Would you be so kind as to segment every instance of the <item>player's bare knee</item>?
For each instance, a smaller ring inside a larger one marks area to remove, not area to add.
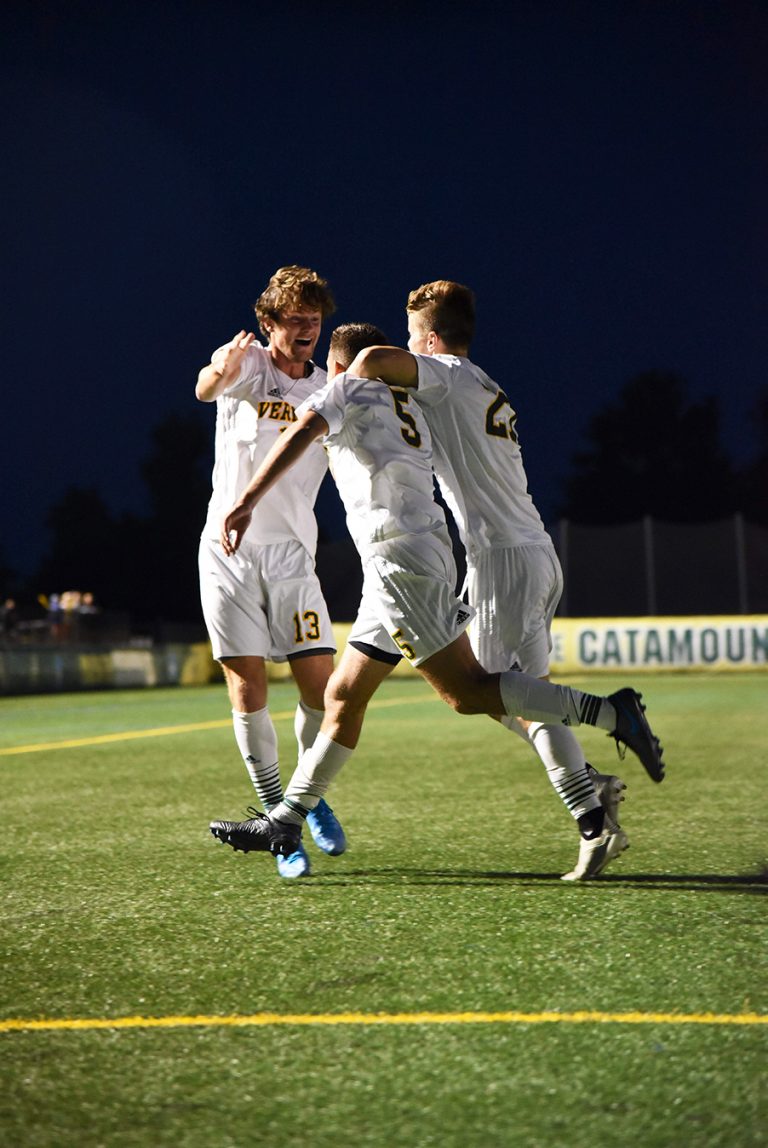
[[[458,698],[453,706],[457,713],[464,715],[476,715],[486,712],[484,708],[475,700],[467,697]]]
[[[335,699],[330,705],[326,702],[324,725],[339,730],[347,730],[352,726],[360,725],[364,716],[366,708],[365,702],[360,703],[349,699]]]
[[[471,702],[467,695],[449,690],[442,689],[440,693],[442,700],[452,708],[456,712],[460,714],[474,714],[478,712]]]
[[[477,676],[472,675],[468,681],[462,684],[461,689],[457,693],[456,703],[452,707],[461,715],[475,715],[488,713],[489,700],[487,690],[489,677],[482,669]]]

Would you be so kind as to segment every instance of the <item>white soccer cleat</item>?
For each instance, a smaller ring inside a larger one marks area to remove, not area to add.
[[[625,800],[624,793],[627,787],[624,781],[619,776],[602,774],[587,762],[586,768],[605,812],[606,828],[610,831],[615,833],[620,827],[619,816],[619,803]]]
[[[575,868],[560,878],[565,881],[573,882],[593,879],[601,873],[606,866],[629,846],[628,838],[622,829],[617,829],[614,833],[607,829],[600,836],[590,839],[581,838],[578,861]]]

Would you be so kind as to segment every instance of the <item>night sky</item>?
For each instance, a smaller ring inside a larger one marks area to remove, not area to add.
[[[588,421],[634,374],[655,367],[685,376],[692,399],[720,395],[728,449],[737,462],[752,455],[749,409],[767,380],[768,4],[755,2],[450,3],[322,4],[196,3],[119,5],[5,1],[2,18],[3,281],[2,552],[7,564],[30,571],[44,551],[44,512],[70,485],[98,487],[113,511],[146,509],[139,465],[149,450],[151,429],[166,415],[198,407],[193,392],[197,373],[215,347],[254,322],[251,306],[276,267],[293,262],[312,266],[331,281],[339,307],[334,321],[371,320],[397,342],[406,341],[404,305],[409,289],[441,276],[468,283],[477,294],[478,330],[473,357],[511,394],[533,493],[546,519],[554,514],[562,480]],[[327,331],[316,356],[325,363]]]

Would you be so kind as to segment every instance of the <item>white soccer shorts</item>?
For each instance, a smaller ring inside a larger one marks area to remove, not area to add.
[[[237,553],[230,558],[226,556],[219,542],[203,536],[199,548],[200,591],[203,614],[216,660],[238,656],[257,656],[280,662],[291,656],[336,649],[330,617],[315,570],[313,558],[300,542],[294,540],[259,546],[243,541]]]
[[[469,601],[475,606],[477,613],[470,627],[469,636],[477,659],[489,673],[503,672],[516,665],[524,672],[535,677],[546,677],[549,672],[549,657],[552,648],[551,624],[563,590],[563,575],[554,547],[550,545],[525,545],[511,548],[483,550],[469,557],[466,583]]]
[[[363,568],[364,577],[361,604],[348,640],[373,646],[387,654],[402,654],[415,667],[450,644],[466,630],[475,612],[455,595],[456,571],[446,531],[412,536],[378,545],[366,558]]]

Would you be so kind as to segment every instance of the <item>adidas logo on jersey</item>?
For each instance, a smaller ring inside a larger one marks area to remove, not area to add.
[[[283,396],[278,386],[276,386],[271,389],[267,392],[270,396],[279,398]]]
[[[457,625],[461,625],[471,617],[470,612],[460,609],[458,610],[456,621]]]

